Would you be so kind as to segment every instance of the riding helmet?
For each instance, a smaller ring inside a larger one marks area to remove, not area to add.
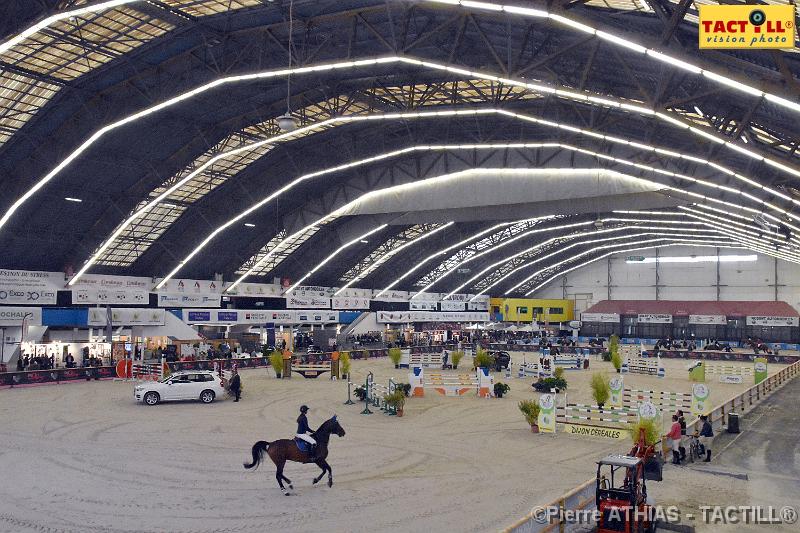
[[[305,405],[302,405],[300,408],[300,412],[302,413],[306,413],[309,409],[309,407]]]

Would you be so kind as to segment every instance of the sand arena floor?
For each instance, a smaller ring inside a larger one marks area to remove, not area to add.
[[[101,382],[56,385],[0,391],[0,532],[123,532],[156,531],[182,532],[349,531],[495,531],[593,475],[595,461],[607,453],[626,451],[627,442],[532,434],[515,406],[519,399],[534,397],[529,379],[510,379],[511,391],[505,399],[453,398],[433,395],[407,401],[404,418],[359,414],[364,405],[344,406],[346,383],[323,378],[276,380],[268,370],[262,369],[243,372],[245,395],[238,405],[227,399],[209,404],[177,403],[148,407],[134,403],[131,383]],[[286,498],[278,489],[271,461],[254,473],[241,467],[255,441],[289,437],[294,431],[299,404],[311,405],[310,420],[313,428],[335,413],[348,433],[344,438],[332,437],[329,460],[334,470],[334,487],[310,485],[319,470],[315,465],[288,464],[285,474],[294,481],[295,495]],[[625,379],[630,387],[689,392],[683,361],[666,360],[667,379],[632,374]],[[354,363],[354,382],[362,381],[367,371],[373,371],[379,383],[391,377],[407,382],[407,371],[393,369],[388,359]],[[570,401],[589,401],[589,371],[568,371]],[[749,385],[724,385],[711,383],[714,405]],[[610,364],[592,361],[593,369],[611,370]],[[780,365],[770,365],[771,374]]]

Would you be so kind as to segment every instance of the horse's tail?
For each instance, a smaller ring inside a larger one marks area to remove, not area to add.
[[[258,441],[253,445],[252,449],[252,453],[253,461],[251,464],[243,463],[244,468],[249,469],[253,468],[257,468],[262,460],[264,452],[266,452],[270,444],[269,442],[265,441]]]

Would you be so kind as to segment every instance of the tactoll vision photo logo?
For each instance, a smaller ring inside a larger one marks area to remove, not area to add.
[[[793,48],[795,44],[795,19],[794,6],[790,5],[701,5],[699,13],[699,49],[768,49],[766,48],[783,49]]]

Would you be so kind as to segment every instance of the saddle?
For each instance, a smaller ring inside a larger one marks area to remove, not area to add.
[[[296,437],[293,439],[299,451],[303,453],[309,454],[309,455],[313,453],[315,447],[309,443],[299,438]]]

